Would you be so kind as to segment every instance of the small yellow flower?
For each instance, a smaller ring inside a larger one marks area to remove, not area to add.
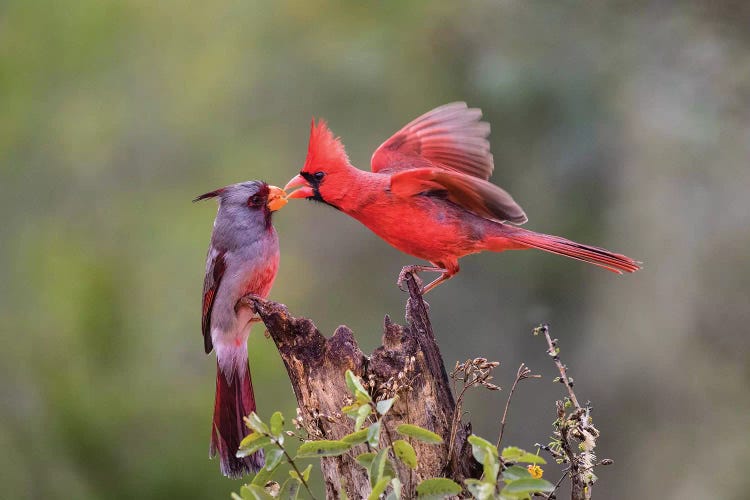
[[[527,468],[528,471],[532,477],[533,478],[538,479],[542,478],[543,474],[543,469],[537,465],[528,465]]]

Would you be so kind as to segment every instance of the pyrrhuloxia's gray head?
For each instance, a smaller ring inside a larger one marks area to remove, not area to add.
[[[230,185],[201,195],[192,200],[195,202],[210,198],[218,197],[221,204],[240,206],[245,205],[250,208],[259,208],[266,204],[271,212],[277,210],[286,205],[286,193],[281,189],[275,186],[270,186],[266,183],[262,181],[249,181]]]
[[[217,215],[217,221],[222,221],[231,225],[236,222],[247,224],[253,222],[270,224],[272,213],[287,204],[286,194],[283,190],[275,186],[270,186],[262,181],[249,181],[230,185],[195,197],[194,202],[210,198],[218,198],[219,204],[219,211]]]

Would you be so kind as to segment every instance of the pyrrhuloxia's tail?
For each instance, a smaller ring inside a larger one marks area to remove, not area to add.
[[[248,457],[237,458],[236,454],[241,441],[250,431],[244,423],[243,417],[256,410],[250,373],[245,361],[244,369],[234,370],[229,381],[217,363],[216,394],[210,450],[210,457],[219,454],[221,471],[226,476],[232,478],[239,478],[246,474],[256,472],[264,465],[264,458],[262,450]]]
[[[490,237],[488,248],[495,251],[524,248],[534,248],[590,263],[619,274],[626,272],[634,272],[641,269],[640,263],[624,255],[615,253],[602,248],[577,243],[561,237],[533,232],[522,228],[503,225],[500,235],[496,237]]]

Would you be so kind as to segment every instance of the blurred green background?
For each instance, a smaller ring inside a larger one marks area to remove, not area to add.
[[[509,190],[530,215],[527,227],[611,248],[644,261],[644,271],[623,277],[539,251],[464,258],[460,275],[429,296],[437,335],[447,364],[478,355],[503,362],[497,374],[504,392],[471,394],[466,405],[476,432],[492,439],[516,368],[523,360],[546,379],[523,383],[512,407],[506,442],[529,448],[549,437],[559,385],[541,339],[530,336],[533,325],[549,321],[577,384],[578,398],[592,401],[602,438],[596,451],[616,464],[601,470],[595,498],[747,498],[750,476],[744,472],[750,456],[750,269],[750,10],[744,2],[549,2],[527,1],[409,2],[212,2],[75,0],[66,2],[7,0],[0,5],[0,306],[3,348],[0,352],[0,496],[10,498],[225,498],[242,483],[220,477],[218,463],[207,458],[214,385],[214,359],[203,354],[199,310],[205,258],[215,205],[189,203],[196,194],[254,177],[283,185],[304,163],[310,116],[324,116],[344,141],[354,164],[367,169],[373,149],[410,119],[438,105],[459,99],[481,108],[493,126],[494,182]],[[353,221],[325,206],[295,201],[275,217],[282,245],[282,265],[272,296],[329,333],[340,323],[351,325],[364,349],[378,345],[384,313],[402,318],[404,296],[394,285],[399,268],[416,260],[395,251]],[[256,326],[250,340],[251,364],[261,415],[280,409],[291,415],[295,405],[286,374],[271,341]],[[560,471],[551,465],[546,474],[554,482]]]

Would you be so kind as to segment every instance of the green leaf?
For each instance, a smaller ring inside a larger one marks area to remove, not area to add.
[[[369,475],[371,486],[374,487],[384,476],[385,468],[389,447],[385,447],[379,451],[372,461],[369,468]]]
[[[416,453],[414,449],[407,441],[403,440],[397,440],[393,442],[393,449],[396,456],[407,466],[412,469],[416,468],[417,464],[417,460]]]
[[[347,370],[345,376],[346,380],[346,384],[349,389],[353,394],[357,402],[363,403],[367,403],[371,402],[371,398],[369,394],[360,381],[359,377],[356,376],[351,370]]]
[[[416,491],[419,498],[431,500],[437,500],[442,499],[448,496],[458,495],[462,490],[461,486],[455,482],[447,478],[431,478],[423,481],[417,486]]]
[[[252,479],[251,483],[262,487],[270,480],[273,475],[275,471],[271,470],[270,471],[263,467],[256,474]]]
[[[243,500],[272,500],[275,498],[270,495],[260,486],[253,484],[243,485],[240,490],[240,495]]]
[[[381,423],[378,421],[369,426],[367,434],[367,441],[371,447],[377,447],[379,442],[380,434]]]
[[[278,500],[294,500],[297,498],[299,491],[301,487],[301,483],[299,479],[290,477],[286,480],[282,486],[278,496]]]
[[[381,480],[377,482],[375,486],[373,486],[372,491],[367,500],[377,500],[380,496],[386,489],[388,485],[392,478],[389,476],[384,476]]]
[[[546,462],[544,458],[535,454],[530,453],[518,447],[507,447],[502,450],[502,458],[506,461],[518,462],[544,465]]]
[[[496,489],[496,486],[494,482],[481,481],[476,479],[467,479],[463,482],[466,484],[468,490],[476,500],[488,500],[493,497]]]
[[[501,492],[502,495],[522,498],[536,492],[550,492],[554,490],[555,486],[547,480],[531,478],[524,478],[513,481],[505,486]]]
[[[350,444],[341,441],[325,440],[320,440],[316,441],[309,441],[302,444],[299,448],[296,456],[300,458],[323,457],[338,456],[346,452],[351,448]]]
[[[494,462],[497,462],[498,452],[497,454],[497,449],[493,444],[478,436],[473,434],[468,437],[467,441],[472,445],[472,453],[475,459],[480,463],[485,464],[489,455],[491,461],[494,457]]]
[[[355,430],[361,429],[366,419],[372,412],[372,407],[368,404],[363,404],[358,410],[357,415],[355,421]]]
[[[349,434],[343,437],[341,441],[349,444],[353,446],[356,445],[361,444],[367,441],[368,429],[366,428]]]
[[[359,405],[361,404],[355,402],[353,404],[342,407],[342,412],[346,414],[352,418],[356,418],[357,413],[359,409],[362,405]]]
[[[485,479],[493,482],[494,483],[496,482],[498,473],[500,468],[498,458],[494,455],[490,453],[485,455],[485,461],[483,465],[483,471]]]
[[[392,477],[397,477],[398,475],[393,465],[392,461],[388,458],[387,457],[384,470],[383,477],[388,476]]]
[[[377,412],[381,415],[385,415],[389,411],[396,399],[396,397],[388,399],[377,402],[376,407]]]
[[[258,433],[263,434],[269,434],[269,429],[267,425],[261,420],[255,412],[251,412],[250,416],[244,417],[245,424],[251,429]]]
[[[302,477],[305,481],[309,481],[310,474],[312,469],[312,464],[309,464],[302,472]],[[295,470],[290,470],[289,473],[291,477],[299,479],[299,476]]]
[[[277,436],[281,436],[283,431],[284,421],[284,417],[280,411],[276,411],[270,418],[270,431],[272,435]]]
[[[241,440],[239,447],[241,449],[246,448],[251,445],[256,441],[266,437],[262,434],[255,432],[253,432]]]
[[[358,403],[362,404],[369,403],[371,400],[371,396],[370,398],[369,394],[357,391],[355,395],[355,399]]]
[[[526,453],[516,461],[518,462],[527,463],[538,465],[542,465],[546,464],[546,460],[542,457],[538,455],[530,453]]]
[[[253,439],[249,444],[242,444],[246,441],[241,442],[240,447],[236,454],[238,458],[246,457],[271,444],[272,442],[269,437],[258,434],[255,435],[259,437],[257,439]]]
[[[529,472],[525,467],[515,465],[506,468],[502,474],[502,479],[507,483],[520,479],[526,478],[530,478],[531,476]]]
[[[484,439],[478,436],[471,434],[467,440],[472,446],[472,454],[478,462],[483,464],[484,476],[487,480],[493,483],[495,482],[499,471],[499,461],[496,446]]]
[[[394,477],[391,481],[392,491],[387,495],[386,500],[401,500],[402,484],[398,477]]]
[[[502,451],[501,456],[504,460],[509,461],[517,461],[517,459],[525,454],[525,450],[518,447],[512,446],[508,446],[510,447],[505,447]]]
[[[362,404],[357,403],[355,404],[343,407],[342,410],[348,417],[355,420],[355,431],[359,431],[366,419],[372,411],[372,407],[368,403]]]
[[[439,444],[443,442],[443,440],[438,434],[413,424],[401,424],[395,429],[399,434],[411,437],[423,442],[430,444]]]
[[[371,452],[366,452],[358,455],[355,459],[360,465],[369,470],[370,467],[377,453]]]
[[[275,449],[268,450],[265,456],[266,463],[264,468],[269,471],[273,471],[279,464],[284,455],[284,450],[277,448],[273,448]]]

